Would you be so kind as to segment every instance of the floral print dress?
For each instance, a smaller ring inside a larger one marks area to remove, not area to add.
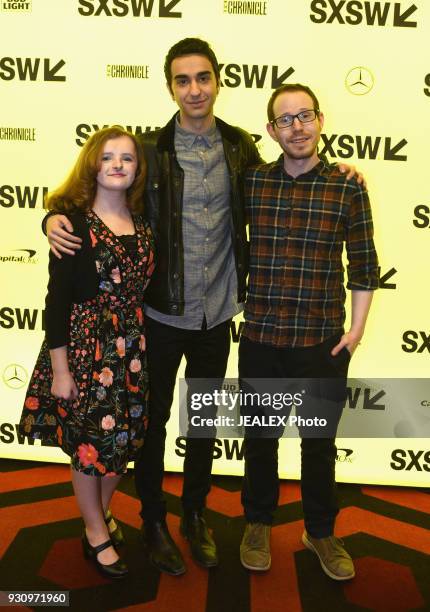
[[[57,444],[70,456],[73,468],[89,475],[104,476],[122,474],[143,443],[147,420],[148,382],[146,362],[143,305],[144,291],[154,268],[153,240],[149,225],[138,216],[134,217],[136,232],[136,255],[132,255],[124,245],[91,210],[86,216],[95,261],[100,281],[97,295],[92,299],[71,305],[70,324],[70,341],[68,345],[69,367],[78,389],[78,398],[69,402],[51,396],[52,370],[48,346],[44,341],[27,392],[19,429],[28,437],[43,439],[45,444]]]

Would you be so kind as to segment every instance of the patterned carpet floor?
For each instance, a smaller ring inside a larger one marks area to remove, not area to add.
[[[125,580],[113,583],[100,576],[89,561],[83,559],[81,545],[82,522],[74,499],[68,466],[1,459],[0,467],[0,591],[31,590],[71,591],[69,610],[87,612],[109,611],[124,612],[301,612],[374,611],[381,612],[430,611],[430,489],[413,489],[345,484],[338,486],[342,510],[337,521],[336,534],[342,538],[356,565],[356,578],[347,583],[337,583],[324,575],[316,557],[301,544],[303,526],[299,485],[295,482],[282,482],[280,503],[272,533],[272,569],[263,575],[249,572],[240,565],[238,550],[244,527],[240,497],[240,477],[214,477],[206,517],[218,546],[220,566],[207,572],[195,565],[190,556],[187,544],[179,533],[181,475],[166,474],[164,485],[168,501],[168,522],[173,536],[180,546],[187,564],[187,572],[181,578],[161,574],[149,564],[140,535],[139,503],[134,490],[132,470],[122,481],[112,503],[112,510],[122,524],[127,541],[125,557],[131,572]],[[35,608],[20,606],[22,610]]]

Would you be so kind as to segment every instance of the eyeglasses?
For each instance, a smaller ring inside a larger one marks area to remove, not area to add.
[[[274,124],[280,129],[287,128],[292,126],[296,117],[302,123],[306,123],[311,122],[315,120],[319,113],[319,109],[308,109],[310,110],[305,110],[295,115],[285,114],[281,116],[276,118],[269,123]]]

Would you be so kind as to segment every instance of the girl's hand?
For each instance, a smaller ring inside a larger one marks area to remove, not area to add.
[[[66,400],[75,400],[78,396],[78,390],[75,382],[70,372],[67,373],[59,374],[53,376],[53,380],[51,390],[52,395],[58,398]]]

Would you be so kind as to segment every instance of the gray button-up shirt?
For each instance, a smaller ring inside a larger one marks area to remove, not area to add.
[[[175,130],[175,147],[177,160],[184,172],[184,187],[182,215],[182,223],[184,254],[184,287],[185,307],[184,316],[165,315],[146,305],[145,311],[148,315],[159,322],[185,329],[200,329],[205,315],[208,327],[211,328],[232,317],[242,310],[242,305],[237,303],[237,279],[231,233],[232,227],[230,200],[230,181],[221,136],[214,121],[210,129],[205,134],[195,134],[182,129],[177,120]]]

